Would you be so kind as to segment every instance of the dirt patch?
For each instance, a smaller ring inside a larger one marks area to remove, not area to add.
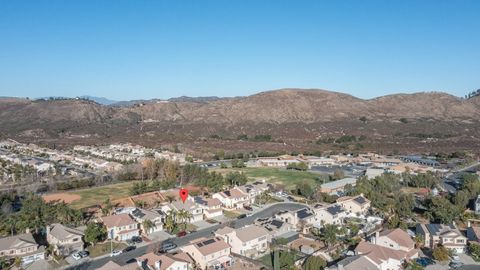
[[[43,197],[44,201],[49,202],[59,200],[64,202],[68,204],[80,199],[82,197],[76,194],[66,193],[54,193],[56,194],[51,194],[42,196],[42,199]]]

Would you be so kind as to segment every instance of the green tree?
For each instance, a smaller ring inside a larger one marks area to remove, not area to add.
[[[429,218],[431,222],[447,224],[451,223],[455,218],[459,216],[459,209],[453,205],[450,201],[442,197],[438,196],[437,197],[429,198],[427,201],[427,206],[428,210],[426,214]]]
[[[303,265],[303,269],[306,270],[318,270],[325,269],[323,268],[327,265],[325,261],[321,257],[317,256],[309,256],[305,261]]]
[[[439,245],[433,249],[432,254],[434,259],[438,261],[448,261],[450,257],[450,252],[443,246]]]
[[[178,210],[177,217],[180,220],[184,227],[184,230],[186,230],[187,226],[187,224],[190,220],[192,218],[192,214],[186,210],[184,209],[183,209],[179,211]]]
[[[248,180],[247,176],[243,173],[236,171],[232,172],[229,172],[225,177],[225,179],[226,183],[232,186],[238,186],[246,184]]]
[[[303,196],[308,199],[311,198],[314,193],[314,191],[309,183],[305,181],[296,184],[296,188],[297,194]]]
[[[479,260],[480,262],[480,244],[473,242],[469,242],[469,244],[468,249],[473,259],[478,262]]]
[[[99,223],[89,223],[84,233],[85,233],[84,238],[86,242],[91,244],[93,246],[97,243],[103,241],[107,238],[107,232],[106,228],[103,224]]]
[[[337,235],[339,231],[337,225],[331,224],[325,224],[323,228],[321,230],[321,238],[327,246],[328,247],[329,247],[336,244],[338,242]]]
[[[156,228],[156,226],[154,222],[148,219],[146,219],[142,222],[143,230],[144,228],[144,233],[148,235],[148,233],[149,233],[151,229]]]

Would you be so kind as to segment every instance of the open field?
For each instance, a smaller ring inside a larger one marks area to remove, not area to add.
[[[81,199],[72,202],[71,206],[78,209],[90,206],[97,204],[101,204],[106,198],[110,198],[112,200],[118,199],[124,197],[129,196],[129,188],[137,181],[131,181],[127,182],[109,185],[82,190],[69,192],[65,194],[71,194],[76,195],[81,197]]]
[[[50,194],[42,196],[43,199],[47,202],[57,201],[62,201],[68,204],[69,204],[82,198],[78,195],[77,194],[65,193],[53,193],[55,194]]]
[[[288,188],[292,188],[297,184],[305,181],[314,187],[316,184],[316,178],[320,175],[318,174],[306,171],[301,171],[289,170],[277,168],[267,168],[263,167],[261,168],[243,168],[239,169],[235,168],[221,169],[215,169],[215,171],[222,173],[227,173],[231,171],[240,171],[245,173],[248,177],[256,179],[265,179],[271,183],[279,183],[284,185]]]

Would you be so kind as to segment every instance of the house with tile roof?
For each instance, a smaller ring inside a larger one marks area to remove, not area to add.
[[[203,208],[198,205],[190,199],[186,199],[185,202],[177,200],[178,201],[174,201],[171,203],[162,205],[161,208],[163,212],[168,214],[170,211],[174,211],[178,212],[184,210],[190,213],[191,215],[189,222],[195,222],[200,221],[204,219],[203,212]],[[178,222],[182,222],[179,219]]]
[[[347,196],[341,197],[337,199],[337,203],[339,204],[350,213],[357,214],[365,214],[370,208],[371,204],[370,200],[366,199],[363,194],[353,197]]]
[[[295,211],[284,211],[278,212],[275,216],[275,218],[292,225],[296,230],[306,234],[312,226],[317,223],[316,214],[309,208],[305,208]]]
[[[193,258],[197,265],[199,265],[201,269],[209,268],[211,267],[217,269],[221,267],[225,268],[231,266],[233,263],[233,258],[231,255],[231,246],[225,242],[223,238],[217,236],[217,237],[206,238],[202,238],[196,239],[192,241],[188,245],[181,247],[181,250],[187,253],[191,257]]]
[[[130,239],[135,236],[139,236],[140,234],[138,224],[135,220],[131,218],[129,214],[125,213],[121,214],[108,216],[102,217],[101,216],[100,220],[107,228],[108,239],[115,239],[121,241],[125,241]]]
[[[334,270],[360,270],[358,269],[367,270],[380,270],[379,266],[365,256],[360,255],[356,255],[356,256],[347,257],[341,261],[337,262],[336,266],[334,266],[327,269]]]
[[[31,233],[22,234],[3,238],[0,238],[0,257],[13,258],[17,257],[21,258],[24,265],[40,260],[44,259],[45,248],[43,246],[39,246],[33,237]]]
[[[160,209],[147,210],[145,209],[139,208],[135,208],[130,214],[133,219],[139,224],[141,232],[148,235],[149,234],[155,232],[164,230],[163,229],[163,225],[165,220],[166,214]],[[146,229],[143,224],[146,220],[150,220],[154,225],[154,227],[148,229],[148,232]]]
[[[295,230],[293,226],[290,224],[278,219],[271,217],[269,218],[260,218],[255,220],[254,224],[261,226],[266,229],[270,236],[270,238],[274,238],[291,231]]]
[[[398,250],[404,251],[410,254],[409,257],[414,257],[418,256],[418,250],[415,249],[415,243],[407,232],[399,228],[394,229],[385,229],[380,232],[376,232],[375,236],[372,242],[378,245],[393,249]]]
[[[55,223],[46,227],[46,238],[48,243],[53,246],[55,251],[59,254],[68,255],[75,251],[82,251],[84,247],[84,243],[82,239],[84,235],[83,231],[73,228],[67,227],[61,224]]]
[[[404,256],[405,252],[400,251],[388,248],[368,242],[362,240],[357,246],[355,250],[356,255],[360,255],[376,266],[378,270],[398,270],[403,269],[402,265],[405,260]]]
[[[239,254],[251,258],[256,258],[260,256],[265,254],[268,250],[268,245],[270,241],[270,236],[267,230],[261,226],[255,225],[251,225],[236,229],[230,227],[226,227],[219,229],[214,234],[221,237],[232,247],[231,252]]]
[[[151,252],[141,256],[136,259],[138,265],[141,269],[156,270],[189,270],[193,269],[194,265],[194,261],[188,254],[184,252],[157,254]]]
[[[447,225],[443,224],[417,224],[416,233],[422,235],[424,238],[425,246],[433,249],[435,247],[440,244],[449,249],[457,253],[463,253],[466,251],[467,239],[459,230],[455,224],[451,224]]]
[[[122,266],[117,263],[113,261],[108,261],[107,263],[100,267],[95,270],[143,270],[142,268],[138,267],[138,265],[131,263],[130,264],[126,264]]]
[[[199,206],[199,207],[203,209],[203,214],[205,219],[209,219],[223,215],[222,203],[219,199],[215,198],[204,198],[200,196],[196,196],[191,199]]]
[[[340,225],[344,223],[344,220],[347,215],[347,211],[339,204],[332,204],[327,206],[319,205],[315,205],[313,208],[314,211],[316,216],[316,225],[317,227],[321,227],[326,224],[329,224]]]
[[[216,198],[222,202],[223,207],[230,209],[239,209],[243,208],[244,205],[248,205],[250,204],[252,199],[248,193],[246,193],[239,188],[235,187],[229,190],[216,193],[212,194],[212,198]]]

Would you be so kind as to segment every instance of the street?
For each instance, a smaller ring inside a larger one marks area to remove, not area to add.
[[[304,208],[304,204],[288,202],[283,202],[274,204],[248,217],[230,222],[220,224],[188,234],[183,237],[177,237],[170,239],[179,247],[184,246],[194,239],[211,236],[218,228],[227,226],[230,223],[236,228],[242,227],[249,224],[253,224],[253,221],[258,218],[264,218],[273,216],[276,212],[287,210],[296,210]],[[71,266],[65,269],[85,270],[83,269],[96,269],[102,266],[111,260],[112,260],[120,265],[124,265],[133,262],[134,259],[154,249],[160,242],[153,242],[147,245],[139,247],[136,249],[127,253],[123,253],[113,258],[103,256],[96,259],[92,259],[87,261],[81,262],[77,265]]]

